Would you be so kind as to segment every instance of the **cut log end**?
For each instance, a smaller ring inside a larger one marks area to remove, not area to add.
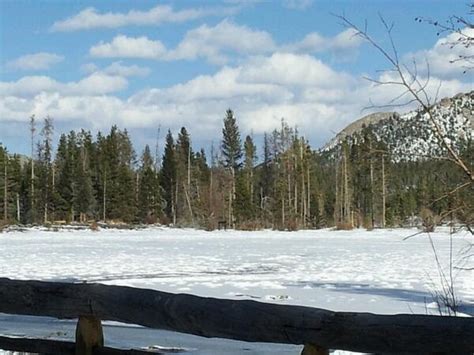
[[[317,345],[311,344],[305,344],[303,349],[301,353],[301,355],[329,355],[329,350],[324,348]]]
[[[92,316],[80,316],[78,322],[76,330],[76,344],[75,355],[92,355],[95,348],[102,347],[104,346],[104,342],[103,331],[100,319],[96,317]]]

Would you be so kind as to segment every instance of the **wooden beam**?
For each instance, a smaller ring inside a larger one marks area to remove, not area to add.
[[[10,351],[32,353],[46,355],[55,355],[59,354],[66,355],[74,355],[76,346],[73,342],[45,339],[21,338],[0,336],[0,349]],[[131,349],[116,349],[108,347],[95,348],[92,355],[139,355],[162,354],[161,352],[154,352]]]
[[[329,350],[316,345],[310,344],[306,344],[303,349],[301,355],[329,355]]]
[[[297,344],[316,344],[327,349],[337,349],[373,353],[425,353],[440,352],[453,353],[474,352],[474,318],[462,317],[446,317],[408,314],[400,315],[378,315],[367,313],[334,312],[322,309],[297,306],[270,304],[247,300],[231,300],[200,297],[186,294],[174,294],[145,289],[97,284],[78,284],[0,279],[0,312],[4,313],[65,318],[75,318],[81,315],[95,316],[103,320],[110,320],[208,337],[226,338],[245,341]]]
[[[92,316],[80,316],[78,320],[76,331],[76,342],[75,355],[92,355],[95,348],[99,348],[104,346],[104,340],[102,327],[100,319],[96,317]]]

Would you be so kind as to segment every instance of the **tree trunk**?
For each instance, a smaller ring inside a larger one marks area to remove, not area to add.
[[[343,156],[344,179],[344,223],[349,224],[352,228],[351,207],[349,184],[349,178],[347,164],[348,166],[347,157],[347,153],[345,150]]]
[[[190,215],[193,226],[194,226],[195,221],[194,220],[194,216],[192,207],[191,202],[188,191],[185,185],[183,183],[183,187],[185,194],[185,196],[187,203]]]
[[[385,170],[384,155],[382,152],[382,160],[381,158],[382,166],[382,228],[385,228],[386,220],[386,191],[385,174]]]
[[[107,175],[105,170],[104,175],[104,183],[103,200],[103,220],[105,224],[106,222],[106,203],[107,185]],[[73,220],[74,218],[74,213],[72,216]]]
[[[4,171],[4,204],[3,202],[4,208],[4,221],[6,222],[8,219],[8,165],[8,156],[9,155],[5,154]]]
[[[16,193],[16,210],[17,220],[19,223],[21,219],[20,202],[19,193]]]
[[[31,141],[31,184],[30,188],[31,194],[30,199],[31,197],[31,214],[32,222],[35,222],[35,195],[34,182],[35,178],[34,163],[34,137],[35,129],[34,120],[34,116],[32,116],[30,121]]]
[[[311,219],[311,186],[310,169],[308,165],[307,172],[307,215],[309,219],[310,221]]]
[[[372,146],[372,142],[371,140],[369,144],[370,158],[369,157],[370,165],[370,173],[371,203],[371,225],[373,229],[375,226],[375,213],[374,208],[375,210],[375,206],[374,197],[375,199],[374,193],[375,195],[374,188],[374,169],[373,165]]]
[[[176,180],[175,187],[175,192],[174,201],[172,206],[173,220],[173,225],[176,225],[177,221],[177,217],[178,201],[178,183]]]

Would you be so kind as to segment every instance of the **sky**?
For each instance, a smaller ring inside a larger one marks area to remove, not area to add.
[[[364,77],[387,78],[387,63],[378,52],[342,24],[335,15],[343,14],[362,28],[366,22],[369,34],[386,47],[389,43],[379,15],[394,25],[392,32],[400,59],[410,64],[415,58],[422,78],[429,74],[424,63],[429,62],[430,85],[427,90],[433,94],[440,87],[439,95],[443,97],[474,90],[472,71],[464,75],[460,63],[449,64],[449,59],[473,49],[448,46],[448,34],[436,35],[436,30],[426,23],[415,22],[417,16],[445,21],[450,15],[466,15],[468,7],[464,0],[336,1],[310,0],[136,1],[112,0],[89,1],[29,0],[0,0],[0,142],[12,152],[28,154],[30,148],[28,126],[32,114],[40,121],[47,116],[53,117],[56,137],[75,128],[107,132],[113,124],[128,129],[139,152],[147,143],[154,148],[158,136],[161,146],[168,128],[175,133],[184,125],[190,133],[195,149],[220,144],[223,117],[228,107],[234,111],[242,136],[252,134],[259,145],[263,133],[279,127],[283,118],[305,136],[313,147],[320,147],[349,123],[371,112],[364,109],[372,102],[383,105],[397,95],[397,88],[376,86]]]

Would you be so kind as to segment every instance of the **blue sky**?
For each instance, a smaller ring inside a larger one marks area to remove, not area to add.
[[[387,44],[383,29],[377,18],[379,13],[396,25],[393,34],[400,55],[406,60],[430,61],[432,80],[442,83],[441,97],[473,89],[473,74],[463,75],[459,65],[449,65],[449,56],[458,54],[459,49],[449,50],[429,25],[414,22],[414,17],[421,16],[442,20],[453,14],[465,15],[468,7],[464,1],[331,1],[313,0],[255,1],[111,1],[2,0],[0,5],[0,141],[13,152],[28,153],[27,122],[32,113],[40,118],[50,115],[55,120],[56,134],[79,128],[107,131],[113,123],[130,130],[139,151],[146,144],[154,145],[157,127],[161,126],[162,132],[169,128],[176,132],[183,124],[190,131],[196,148],[219,142],[224,109],[230,107],[235,111],[243,135],[253,133],[258,140],[263,132],[278,127],[281,118],[298,127],[315,147],[322,145],[338,130],[367,113],[361,111],[371,99],[381,103],[387,102],[397,93],[391,89],[375,88],[361,77],[366,75],[377,77],[387,65],[377,53],[341,25],[339,20],[330,14],[344,13],[355,23],[362,24],[367,19],[370,33],[383,44]]]

